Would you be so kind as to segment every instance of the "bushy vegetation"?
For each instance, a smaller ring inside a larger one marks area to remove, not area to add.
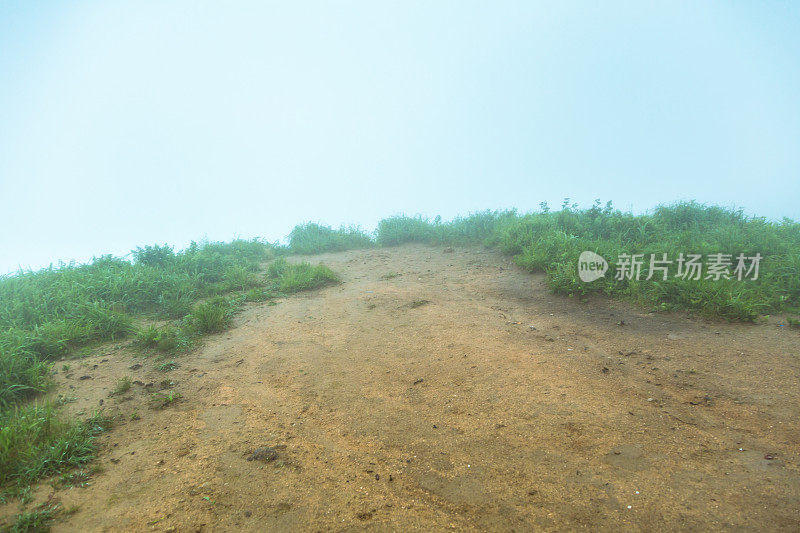
[[[232,321],[233,317],[239,308],[239,303],[238,299],[229,299],[222,297],[216,297],[209,300],[197,304],[188,318],[188,324],[195,329],[196,333],[203,334],[218,333],[228,329]]]
[[[337,230],[332,229],[331,227],[309,222],[295,227],[288,237],[289,243],[288,247],[291,252],[299,254],[311,254],[365,248],[373,246],[371,237],[356,227],[342,227]]]
[[[692,202],[683,202],[658,207],[650,214],[634,215],[597,202],[589,209],[580,209],[566,199],[560,210],[551,211],[545,203],[537,213],[519,214],[514,211],[485,211],[445,222],[438,217],[432,220],[422,217],[395,216],[380,221],[375,236],[376,245],[393,246],[409,242],[458,245],[478,244],[497,248],[512,256],[519,265],[531,271],[546,273],[549,285],[555,292],[582,296],[595,292],[627,299],[657,310],[686,310],[700,313],[706,316],[751,321],[762,315],[779,312],[798,312],[800,307],[800,224],[787,219],[779,222],[744,215],[742,211]],[[704,272],[700,280],[675,277],[675,263],[681,255],[698,254],[705,260],[713,254],[730,255],[734,263],[740,253],[749,258],[761,254],[758,279],[706,279]],[[594,283],[584,283],[578,277],[578,257],[582,251],[592,251],[607,259],[612,269],[620,255],[643,254],[640,279],[616,278],[613,271]],[[652,253],[659,259],[665,254],[674,264],[667,278],[662,280],[661,271],[651,273],[649,261]]]
[[[500,248],[515,255],[517,262],[527,269],[547,272],[550,285],[557,292],[583,294],[597,292],[628,298],[656,309],[697,311],[708,316],[752,321],[762,314],[795,310],[800,304],[800,225],[791,221],[772,223],[760,218],[745,217],[741,212],[689,202],[659,207],[653,214],[637,216],[598,206],[582,211],[566,205],[560,212],[529,215],[504,226],[499,236]],[[729,254],[733,260],[741,253],[748,257],[762,255],[758,279],[707,279],[705,271],[699,280],[681,278],[670,272],[665,281],[657,271],[649,281],[650,263],[645,259],[640,279],[617,279],[611,274],[588,285],[578,279],[577,258],[583,250],[594,251],[613,264],[621,254],[641,254],[677,260],[681,254],[700,254],[704,260],[716,253]]]
[[[133,337],[134,346],[167,354],[190,350],[201,336],[226,330],[245,302],[268,300],[278,295],[313,289],[339,281],[336,275],[324,265],[290,264],[282,256],[271,264],[266,275],[261,271],[263,263],[287,252],[257,240],[235,242],[194,244],[179,253],[167,245],[146,246],[132,251],[132,260],[103,256],[85,265],[71,264],[0,278],[0,492],[18,493],[31,481],[78,467],[94,458],[94,437],[106,424],[99,415],[86,421],[65,420],[59,416],[56,405],[29,403],[28,398],[47,388],[52,361],[104,341]],[[335,230],[308,224],[294,231],[294,251],[321,251],[373,245],[369,238],[355,229]],[[52,511],[45,509],[19,515],[16,528],[38,527],[52,520]],[[159,409],[178,401],[181,394],[171,391],[154,395],[151,404]],[[118,381],[109,396],[120,397],[131,389],[132,379],[126,376]],[[178,366],[173,360],[157,368],[166,372]]]
[[[262,263],[274,257],[274,246],[258,241],[237,240],[230,243],[195,243],[178,254],[169,246],[147,246],[133,251],[132,260],[103,256],[86,265],[66,265],[0,278],[0,435],[0,489],[8,489],[9,484],[26,483],[88,461],[93,455],[93,435],[98,426],[93,420],[82,422],[61,420],[52,405],[38,406],[25,403],[28,398],[44,390],[49,384],[51,361],[102,341],[123,339],[133,334],[137,345],[166,352],[188,349],[199,335],[220,331],[229,325],[231,317],[245,297],[226,298],[224,294],[256,289],[266,283],[260,271]],[[159,327],[149,326],[139,329],[133,325],[142,318],[176,320]],[[118,384],[113,393],[124,394],[130,387],[130,380]]]
[[[263,283],[258,274],[262,262],[274,256],[272,246],[261,242],[237,240],[230,243],[193,244],[185,251],[176,254],[169,246],[147,246],[133,251],[133,262],[105,255],[86,265],[66,265],[0,278],[0,406],[6,406],[43,389],[46,384],[47,361],[66,355],[75,348],[99,341],[124,338],[134,332],[133,315],[141,314],[167,318],[181,318],[193,312],[193,307],[199,299],[258,286]],[[141,340],[146,344],[157,344],[163,351],[176,347],[184,341],[176,331],[167,329],[158,332],[148,331]]]
[[[582,295],[595,292],[628,299],[658,310],[690,310],[708,316],[750,321],[764,314],[786,311],[797,312],[800,305],[800,224],[790,220],[771,222],[759,217],[748,217],[740,211],[688,202],[659,207],[650,214],[635,215],[614,209],[610,203],[603,206],[598,202],[590,208],[581,210],[567,200],[559,211],[552,211],[543,203],[539,212],[522,215],[511,212],[484,212],[446,222],[401,216],[382,220],[378,227],[377,242],[385,246],[411,242],[462,244],[482,244],[496,247],[515,258],[517,263],[528,270],[546,273],[549,284],[555,292]],[[650,281],[650,254],[676,261],[681,254],[701,254],[704,260],[712,254],[729,254],[733,260],[741,253],[750,258],[758,253],[762,256],[758,280],[717,279],[685,279],[675,276],[673,270],[665,281],[658,270]],[[613,272],[592,283],[583,283],[578,277],[578,258],[582,251],[592,251],[606,258],[612,268],[621,254],[644,254],[640,279],[615,279]]]
[[[10,491],[34,480],[79,466],[94,457],[93,438],[104,427],[99,416],[84,422],[60,419],[55,406],[26,403],[27,398],[47,388],[52,361],[99,342],[133,336],[133,344],[145,350],[172,353],[191,350],[200,336],[225,331],[246,301],[264,301],[276,296],[315,288],[339,281],[336,275],[324,265],[290,264],[282,257],[272,262],[266,275],[261,272],[262,264],[276,256],[276,247],[262,242],[237,240],[230,243],[194,244],[177,254],[171,247],[157,245],[134,249],[131,261],[106,255],[86,265],[67,265],[0,278],[0,464],[0,490]],[[132,381],[127,376],[118,381],[110,396],[122,396],[130,390]],[[181,395],[171,392],[153,402],[162,408],[173,403]],[[350,246],[360,246],[357,232],[341,230]],[[21,525],[45,517],[42,513],[20,514]],[[158,368],[166,372],[177,365],[173,361]],[[135,327],[143,321],[150,325]]]
[[[489,244],[501,225],[516,218],[516,213],[512,211],[483,211],[464,217],[459,217],[444,223],[440,217],[436,217],[432,222],[422,216],[410,217],[403,215],[391,217],[380,221],[376,233],[376,242],[382,246],[392,246],[410,242],[433,244]]]
[[[188,351],[193,345],[193,341],[192,337],[186,329],[172,324],[167,324],[159,327],[151,325],[143,328],[138,331],[135,337],[135,344],[144,349],[152,349],[163,352]]]

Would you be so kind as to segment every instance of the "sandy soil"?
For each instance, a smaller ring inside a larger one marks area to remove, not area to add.
[[[483,250],[405,247],[314,256],[342,274],[342,285],[247,308],[230,331],[207,339],[203,348],[177,359],[180,367],[166,375],[154,369],[155,361],[122,348],[75,362],[69,373],[59,372],[60,392],[78,399],[67,407],[74,412],[102,407],[123,420],[101,440],[100,471],[85,488],[55,489],[44,483],[36,496],[80,507],[74,515],[61,518],[54,531],[158,531],[529,530],[687,531],[800,529],[799,332],[771,323],[757,325],[713,323],[678,315],[648,314],[629,305],[597,298],[587,303],[549,294],[542,277],[527,274],[496,253]],[[167,377],[183,398],[163,410],[147,407],[151,392]],[[116,379],[127,375],[140,382],[124,397],[108,397]],[[259,447],[273,447],[278,458],[268,455],[248,462],[249,455]]]

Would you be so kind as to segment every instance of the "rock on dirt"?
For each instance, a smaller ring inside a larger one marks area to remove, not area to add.
[[[274,460],[277,458],[278,454],[277,450],[273,448],[269,447],[261,447],[256,449],[247,456],[247,461],[254,461],[256,460],[265,462],[269,462]]]

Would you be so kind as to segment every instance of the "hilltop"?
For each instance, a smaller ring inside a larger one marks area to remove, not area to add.
[[[22,528],[52,522],[57,530],[140,529],[344,529],[359,527],[491,529],[756,528],[767,522],[788,530],[800,524],[796,407],[798,400],[797,331],[788,319],[750,313],[760,308],[791,313],[797,297],[790,273],[796,226],[703,208],[693,222],[668,220],[679,208],[643,219],[613,212],[561,212],[529,216],[491,212],[448,223],[403,217],[385,220],[374,238],[350,227],[337,230],[314,224],[298,226],[285,247],[255,241],[201,244],[179,253],[164,245],[137,249],[133,263],[105,256],[90,265],[23,274],[3,281],[4,361],[2,473],[7,501],[0,514]],[[627,232],[625,223],[641,229],[625,246],[670,242],[674,251],[694,235],[708,251],[722,245],[735,227],[737,239],[724,250],[761,248],[769,258],[757,283],[669,283],[677,295],[711,294],[708,299],[646,301],[653,288],[612,278],[580,286],[573,252],[588,248],[606,254]],[[564,240],[569,224],[580,224],[581,235]],[[25,387],[12,386],[18,376],[29,379]],[[714,219],[715,231],[700,230]]]

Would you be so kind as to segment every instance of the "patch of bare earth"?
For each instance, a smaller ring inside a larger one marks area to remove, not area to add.
[[[70,378],[59,372],[60,393],[78,397],[69,410],[96,409],[102,398],[106,412],[122,412],[122,422],[101,440],[100,471],[86,488],[46,489],[66,507],[76,504],[80,510],[55,524],[55,531],[442,530],[783,530],[800,530],[800,495],[798,402],[800,398],[799,332],[774,325],[719,324],[675,315],[651,315],[625,304],[599,299],[586,303],[548,293],[542,277],[527,274],[493,251],[410,246],[316,256],[343,276],[341,285],[246,309],[229,332],[208,338],[203,348],[177,359],[180,368],[163,375],[151,361],[124,350],[76,362]],[[151,395],[167,377],[183,398],[158,411],[147,406]],[[125,396],[108,398],[116,378],[127,375],[138,381]]]

